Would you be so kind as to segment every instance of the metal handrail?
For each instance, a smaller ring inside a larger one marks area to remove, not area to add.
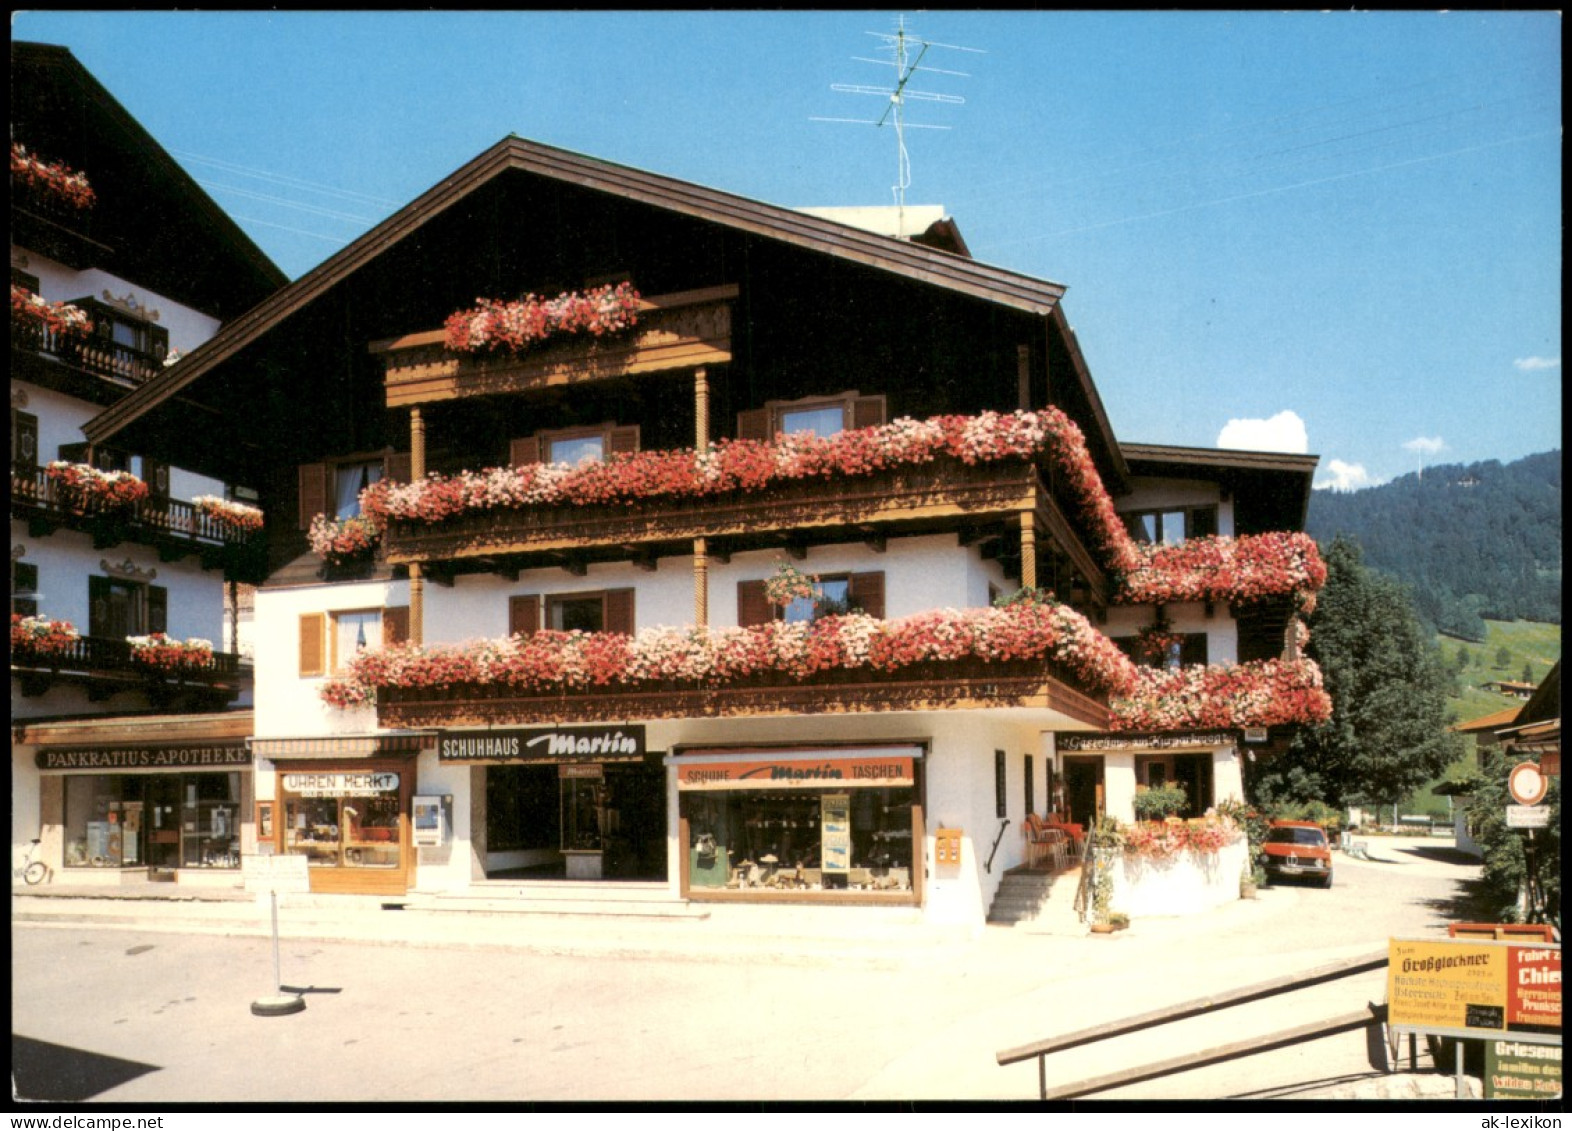
[[[134,657],[130,643],[125,638],[86,636],[77,637],[61,649],[35,653],[13,648],[12,666],[72,670],[136,672],[159,677],[176,677],[202,681],[218,678],[235,678],[239,673],[241,658],[239,654],[214,651],[208,664],[165,669],[139,661]]]
[[[12,505],[34,506],[48,514],[63,518],[98,519],[124,522],[128,527],[161,536],[187,540],[202,545],[244,545],[252,539],[252,533],[235,528],[210,514],[198,510],[193,503],[173,499],[149,497],[129,506],[115,506],[63,487],[42,468],[13,467],[11,474]]]
[[[988,859],[985,863],[985,872],[991,873],[991,865],[998,848],[1002,840],[1005,830],[1011,822],[1008,818],[1001,819],[1001,824]]]
[[[1046,1082],[1046,1058],[1050,1054],[1241,1005],[1387,967],[1390,955],[1382,952],[1323,966],[1303,973],[1285,976],[1216,995],[1193,1000],[996,1053],[997,1064],[1005,1066],[1034,1058],[1038,1059],[1040,1099],[1084,1095],[1327,1036],[1384,1019],[1384,1007],[1371,1006],[1368,1012],[1343,1016],[1227,1046],[1193,1052],[1174,1059],[1125,1069],[1115,1074],[1082,1081],[1050,1092]]]

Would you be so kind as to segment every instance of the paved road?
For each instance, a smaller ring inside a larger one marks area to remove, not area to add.
[[[1378,862],[1339,859],[1333,890],[1278,886],[1204,916],[1143,921],[1112,937],[1060,937],[996,928],[968,940],[907,928],[847,941],[800,934],[751,935],[734,922],[524,924],[506,916],[443,915],[402,926],[382,911],[343,936],[400,927],[423,942],[375,946],[364,939],[286,938],[281,947],[284,983],[313,988],[305,1012],[282,1018],[254,1018],[248,1004],[272,990],[272,951],[264,935],[173,933],[144,925],[16,924],[13,929],[13,1032],[46,1063],[79,1067],[95,1102],[652,1101],[1035,1099],[1036,1065],[997,1066],[996,1051],[1206,993],[1384,949],[1389,935],[1442,935],[1475,868],[1448,858],[1449,842],[1372,841]],[[1107,1098],[1206,1098],[1316,1087],[1324,1095],[1373,1076],[1364,1037],[1355,1036],[1137,1086]],[[1067,1054],[1050,1067],[1050,1083],[1108,1072],[1109,1065],[1171,1056],[1177,1044],[1205,1047],[1384,999],[1379,974],[1287,1008],[1273,1003],[1240,1018],[1202,1018],[1173,1033]]]

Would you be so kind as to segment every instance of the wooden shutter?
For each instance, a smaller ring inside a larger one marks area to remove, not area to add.
[[[1183,635],[1180,652],[1180,661],[1182,665],[1187,666],[1198,664],[1203,665],[1207,663],[1207,633],[1188,633]]]
[[[749,580],[738,582],[738,625],[745,627],[765,624],[775,619],[775,607],[769,602],[766,592],[764,580]]]
[[[149,343],[150,351],[155,359],[161,362],[165,359],[169,351],[169,338],[167,329],[161,326],[150,324],[146,327],[149,332]]]
[[[151,498],[167,501],[169,497],[170,483],[170,468],[168,464],[160,462],[144,457],[142,461],[142,472],[141,477],[148,487]]]
[[[885,616],[885,580],[883,571],[854,573],[849,576],[848,595],[848,603],[854,609],[859,608],[868,616],[883,620]]]
[[[409,638],[409,625],[410,611],[409,606],[386,607],[382,611],[382,643],[384,647],[406,643]]]
[[[302,677],[323,675],[326,669],[326,616],[322,613],[307,613],[299,616],[299,673]]]
[[[768,441],[772,438],[770,424],[770,410],[766,408],[744,410],[737,414],[737,439]]]
[[[541,446],[538,434],[526,437],[513,439],[510,443],[509,450],[509,463],[513,466],[525,466],[541,462]]]
[[[855,397],[852,402],[851,422],[849,428],[858,429],[880,426],[886,422],[886,398],[882,395]]]
[[[101,637],[108,634],[108,627],[110,600],[110,578],[103,576],[88,576],[89,596],[89,620],[88,635]]]
[[[540,598],[535,594],[509,597],[509,634],[529,636],[540,630]]]
[[[634,590],[631,588],[607,590],[604,599],[603,628],[605,632],[634,635]]]
[[[412,479],[412,452],[391,452],[385,457],[384,466],[384,477],[396,483],[409,483]]]
[[[38,465],[38,416],[12,409],[12,466],[28,470],[36,469]]]
[[[308,530],[314,517],[319,514],[331,514],[329,499],[331,494],[329,485],[330,475],[329,465],[323,463],[301,464],[298,469],[299,488],[298,529]]]
[[[147,593],[147,632],[152,633],[168,633],[168,591],[166,587],[149,586]]]
[[[607,439],[607,454],[632,453],[639,450],[639,425],[628,425],[611,427]]]

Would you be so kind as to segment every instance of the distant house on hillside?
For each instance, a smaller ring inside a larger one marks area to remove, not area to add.
[[[1537,687],[1531,683],[1519,681],[1498,680],[1487,682],[1481,685],[1484,689],[1491,690],[1522,700],[1530,700]]]

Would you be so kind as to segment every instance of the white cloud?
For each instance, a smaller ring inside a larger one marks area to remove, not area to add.
[[[1406,450],[1424,454],[1433,455],[1445,449],[1445,443],[1441,437],[1417,437],[1402,444],[1402,447]]]
[[[1268,419],[1230,419],[1221,431],[1216,442],[1216,447],[1237,450],[1285,452],[1303,454],[1309,451],[1307,430],[1303,420],[1291,410],[1285,410]]]
[[[1324,469],[1325,475],[1312,485],[1318,489],[1330,489],[1335,491],[1350,492],[1378,484],[1362,464],[1350,463],[1337,459],[1331,459]]]
[[[1562,360],[1558,357],[1548,358],[1536,356],[1514,359],[1513,365],[1520,371],[1527,372],[1559,368]]]

